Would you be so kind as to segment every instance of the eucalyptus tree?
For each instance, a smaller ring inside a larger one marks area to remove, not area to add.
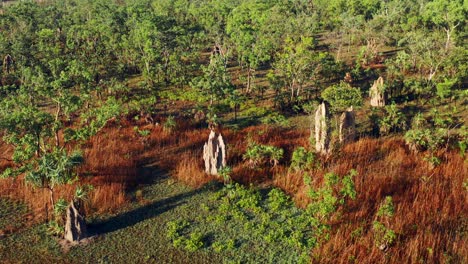
[[[190,2],[188,13],[193,17],[200,29],[195,35],[199,37],[199,44],[204,45],[204,47],[209,46],[219,49],[219,53],[223,56],[226,64],[227,64],[229,58],[232,54],[233,48],[233,44],[227,33],[227,25],[230,14],[235,7],[240,4],[241,0],[199,0]]]
[[[263,33],[267,33],[263,29],[267,28],[266,22],[269,16],[269,11],[272,5],[273,4],[262,1],[243,1],[240,5],[233,9],[227,21],[226,31],[235,47],[238,59],[242,67],[246,67],[246,91],[248,94],[251,90],[252,84],[252,80],[255,76],[255,71],[261,64],[270,60],[274,45],[274,43]]]
[[[406,47],[406,51],[410,56],[411,63],[413,68],[419,75],[421,80],[430,81],[441,71],[441,67],[448,57],[449,54],[445,51],[443,36],[438,31],[432,32],[423,29],[421,30],[415,30],[406,34],[406,37],[399,42]]]
[[[53,209],[57,197],[54,197],[56,186],[72,182],[78,179],[75,169],[84,161],[79,149],[79,143],[95,134],[106,124],[109,119],[118,115],[120,110],[120,104],[114,100],[109,100],[100,106],[84,112],[80,111],[78,98],[66,100],[62,98],[61,103],[67,116],[57,117],[46,104],[52,100],[47,95],[33,86],[41,84],[32,78],[30,82],[23,85],[18,90],[8,93],[0,103],[0,128],[4,142],[12,147],[14,151],[11,158],[14,165],[1,173],[1,177],[16,177],[24,174],[26,181],[32,183],[38,187],[47,189],[50,193],[50,202]],[[76,122],[74,128],[65,127],[71,116],[81,114],[81,121]],[[42,97],[40,101],[35,97]],[[64,140],[59,141],[58,136]],[[55,96],[51,92],[50,96]]]
[[[155,22],[150,18],[144,18],[132,17],[127,23],[130,30],[126,40],[125,46],[130,47],[129,52],[130,52],[129,57],[142,71],[144,78],[150,85],[154,85],[157,81],[158,74],[162,51],[162,44],[159,37],[160,32],[158,30]]]
[[[54,207],[54,192],[56,184],[62,184],[70,181],[74,178],[73,169],[81,160],[78,154],[73,154],[69,155],[64,148],[57,146],[54,137],[56,130],[56,123],[52,114],[39,108],[37,104],[33,101],[30,95],[32,91],[26,89],[11,94],[1,102],[0,109],[0,128],[3,134],[3,139],[5,143],[13,146],[14,150],[11,160],[14,162],[14,167],[7,168],[1,175],[3,177],[15,177],[23,173],[28,181],[39,187],[48,189],[50,193],[50,198],[51,206]]]
[[[310,80],[318,66],[318,61],[314,59],[316,57],[313,50],[314,46],[314,42],[313,38],[307,37],[302,37],[299,39],[295,40],[291,38],[287,38],[283,47],[283,50],[277,54],[277,59],[273,64],[275,71],[279,78],[283,79],[286,86],[290,93],[290,102],[292,102],[300,96],[305,84]]]
[[[346,111],[347,108],[352,106],[354,108],[362,106],[362,98],[361,91],[357,88],[352,87],[348,84],[344,82],[340,83],[329,87],[322,91],[322,98],[330,104],[331,108],[331,112],[337,114]]]
[[[210,61],[208,65],[202,67],[203,74],[193,79],[191,84],[193,88],[195,88],[202,97],[200,101],[208,102],[211,108],[215,102],[223,101],[227,101],[231,100],[236,106],[239,103],[240,97],[236,96],[235,91],[235,86],[232,84],[231,77],[224,64],[223,60],[220,56],[216,55],[212,55]]]
[[[454,32],[459,29],[463,30],[466,23],[466,18],[468,14],[468,7],[466,1],[462,0],[453,0],[449,1],[443,0],[435,0],[430,2],[424,7],[424,11],[422,13],[423,18],[429,23],[441,28],[445,31],[446,37],[445,46],[445,50],[448,50],[452,45],[453,38]]]
[[[112,98],[98,102],[90,91],[91,83],[94,79],[94,74],[102,70],[101,66],[104,62],[98,60],[86,63],[85,56],[94,55],[90,50],[97,51],[105,47],[96,45],[96,39],[91,37],[92,33],[84,32],[79,37],[71,27],[61,28],[68,23],[74,24],[61,17],[66,11],[52,5],[48,8],[39,8],[55,15],[57,22],[46,23],[32,15],[28,27],[17,27],[17,33],[7,36],[8,41],[20,41],[19,46],[28,44],[27,59],[23,61],[23,50],[12,48],[12,54],[21,62],[17,64],[18,80],[15,89],[6,90],[0,101],[0,128],[4,143],[12,147],[14,151],[10,159],[14,165],[1,173],[1,177],[15,177],[24,174],[26,181],[50,191],[50,203],[54,208],[56,199],[55,192],[57,185],[71,182],[77,179],[76,168],[83,160],[79,152],[80,143],[99,131],[110,118],[119,114],[120,103]],[[34,8],[33,4],[21,4],[14,8],[13,17],[24,5]],[[92,109],[83,108],[84,102],[94,101]],[[15,34],[27,35],[29,39],[16,39]],[[78,19],[76,27],[83,25]],[[68,127],[70,123],[74,123],[73,128]],[[26,13],[34,11],[22,9]],[[15,21],[20,24],[25,22]]]

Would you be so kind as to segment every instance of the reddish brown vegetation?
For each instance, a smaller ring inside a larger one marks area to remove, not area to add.
[[[328,242],[314,253],[319,263],[350,263],[353,258],[360,263],[415,263],[419,262],[428,263],[466,263],[468,254],[465,238],[467,220],[467,196],[463,184],[467,174],[467,167],[463,158],[456,152],[446,153],[447,161],[433,171],[423,157],[410,154],[401,139],[363,139],[348,146],[328,165],[328,170],[343,174],[353,168],[360,173],[355,179],[358,198],[345,208],[342,215],[334,221],[334,234]],[[393,196],[395,208],[395,214],[388,224],[398,235],[396,243],[385,253],[379,250],[374,243],[372,226],[378,206],[385,196]],[[352,232],[362,228],[361,235],[351,236]]]
[[[361,263],[413,263],[421,261],[428,263],[445,262],[450,259],[456,262],[467,262],[468,250],[465,242],[467,222],[467,193],[463,186],[467,173],[466,161],[456,152],[445,153],[443,163],[435,169],[431,168],[421,155],[417,156],[410,153],[400,138],[374,139],[365,138],[345,147],[331,158],[322,160],[322,168],[316,170],[313,176],[315,184],[320,183],[325,173],[334,172],[343,175],[355,168],[359,173],[355,180],[358,198],[347,204],[333,220],[331,239],[313,252],[314,259],[321,263],[351,263],[354,259]],[[83,183],[90,183],[95,187],[89,200],[88,212],[106,212],[116,210],[129,199],[125,196],[126,191],[141,183],[151,180],[150,173],[137,169],[143,166],[168,171],[176,178],[194,187],[199,187],[213,179],[203,174],[202,147],[208,136],[208,129],[198,129],[187,122],[178,122],[178,128],[171,132],[165,131],[162,127],[124,121],[110,125],[86,144],[85,153],[86,162],[79,171]],[[245,184],[253,183],[278,186],[291,195],[298,205],[305,206],[308,200],[302,174],[288,172],[287,164],[295,147],[308,145],[309,132],[262,126],[256,126],[236,132],[226,129],[221,132],[228,145],[228,164],[233,167],[232,179]],[[398,234],[397,242],[386,252],[381,251],[375,246],[372,226],[378,206],[386,196],[393,196],[396,212],[387,225]],[[281,165],[275,168],[250,168],[241,158],[247,147],[248,136],[259,143],[280,146],[286,151]],[[36,212],[43,212],[48,200],[47,192],[26,186],[22,180],[0,180],[1,195],[8,195],[28,201]],[[152,132],[146,137],[139,135],[134,129],[135,125]],[[59,191],[67,197],[71,197],[73,186],[66,186]],[[0,168],[8,167],[8,162],[1,160]]]

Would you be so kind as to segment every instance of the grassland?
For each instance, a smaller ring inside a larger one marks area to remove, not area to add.
[[[90,232],[94,236],[90,244],[73,247],[69,252],[64,253],[57,239],[47,234],[47,225],[40,224],[13,234],[0,240],[0,259],[7,262],[48,263],[213,263],[219,262],[233,263],[296,263],[301,259],[307,259],[309,248],[306,239],[311,230],[304,211],[295,207],[287,196],[278,190],[256,190],[234,185],[231,190],[223,188],[220,183],[212,183],[201,189],[196,190],[179,183],[164,175],[158,174],[152,183],[140,186],[133,194],[132,202],[115,214],[104,215],[89,219]],[[2,214],[18,216],[18,207],[22,213],[26,206],[2,200],[1,206]],[[21,223],[23,219],[15,219],[17,223]],[[194,234],[199,234],[199,239],[194,238]]]

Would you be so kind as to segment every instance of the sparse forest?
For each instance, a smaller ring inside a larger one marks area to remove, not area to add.
[[[468,22],[468,1],[462,0],[37,0],[2,1],[0,9],[0,263],[468,263],[468,165],[466,157],[468,142]]]

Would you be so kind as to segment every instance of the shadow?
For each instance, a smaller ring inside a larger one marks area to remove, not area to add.
[[[138,167],[137,171],[137,175],[141,176],[140,177],[139,182],[141,184],[159,184],[160,182],[170,178],[169,172],[166,170],[160,168],[152,164],[148,164],[150,165],[143,165]],[[149,163],[154,163],[154,161],[150,161],[152,162],[146,162]]]
[[[205,189],[199,189],[180,194],[175,196],[157,201],[152,203],[118,215],[101,221],[89,224],[88,229],[91,236],[100,235],[112,232],[132,226],[140,222],[157,216],[181,205],[186,203],[186,200],[191,197],[207,190]]]

